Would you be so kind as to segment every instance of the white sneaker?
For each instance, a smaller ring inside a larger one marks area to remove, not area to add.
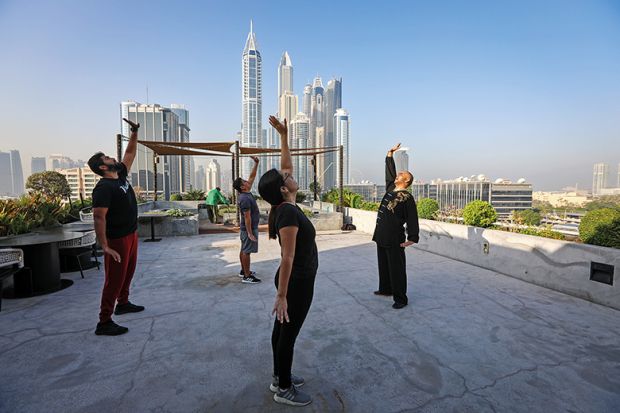
[[[298,390],[294,385],[291,385],[289,389],[282,389],[278,388],[278,392],[274,394],[274,401],[278,403],[285,404],[293,406],[306,406],[312,402],[312,398],[307,394]]]

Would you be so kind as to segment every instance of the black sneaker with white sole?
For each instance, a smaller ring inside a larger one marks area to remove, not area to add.
[[[291,381],[294,386],[299,387],[303,386],[305,384],[305,380],[301,377],[296,376],[292,374],[291,375]],[[273,375],[272,378],[272,382],[270,385],[270,391],[275,393],[278,392],[279,386],[279,380],[278,376]]]
[[[115,308],[114,314],[116,315],[120,315],[130,313],[134,313],[144,311],[145,307],[133,304],[130,302],[128,302],[124,304],[117,304]]]
[[[278,403],[285,404],[293,406],[306,406],[312,402],[312,398],[307,394],[298,390],[296,386],[291,385],[289,389],[282,389],[278,388],[278,390],[274,395],[274,401]]]
[[[242,279],[242,283],[255,284],[260,283],[261,281],[261,280],[252,275],[248,276],[244,276]]]
[[[240,270],[239,275],[239,277],[244,277],[245,275],[243,271],[244,270]],[[250,271],[250,275],[252,276],[256,276],[256,273],[254,271]]]
[[[116,323],[111,320],[103,323],[99,322],[97,325],[95,333],[97,335],[102,335],[115,336],[127,333],[128,332],[128,328],[121,326],[117,325]]]

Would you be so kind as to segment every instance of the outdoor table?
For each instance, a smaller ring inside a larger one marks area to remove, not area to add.
[[[75,221],[77,222],[68,223],[63,225],[63,229],[66,231],[83,232],[88,232],[93,231],[95,230],[94,226],[94,222],[90,222]]]
[[[138,218],[150,218],[151,237],[150,239],[146,239],[143,241],[148,242],[157,242],[161,241],[161,238],[155,238],[154,223],[154,218],[161,218],[166,217],[169,215],[165,212],[159,212],[155,213],[147,213],[139,214]]]
[[[67,241],[82,237],[84,234],[80,232],[68,231],[58,227],[58,229],[46,230],[0,239],[0,247],[13,247],[20,248],[24,253],[24,266],[30,269],[32,281],[28,289],[16,282],[14,294],[17,298],[52,293],[72,284],[72,280],[61,280],[60,265],[58,246],[58,242]]]

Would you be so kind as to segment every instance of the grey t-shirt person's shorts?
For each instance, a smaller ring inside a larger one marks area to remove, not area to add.
[[[254,253],[258,253],[258,239],[259,233],[258,228],[253,228],[253,233],[257,241],[253,241],[249,238],[247,230],[241,229],[240,232],[241,248],[241,252],[247,254]]]

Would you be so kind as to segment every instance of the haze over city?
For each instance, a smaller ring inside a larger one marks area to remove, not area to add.
[[[234,141],[241,124],[241,55],[252,18],[263,63],[263,128],[268,115],[277,111],[277,68],[283,51],[289,52],[295,69],[294,92],[301,96],[304,85],[320,74],[325,81],[334,76],[343,78],[343,105],[351,114],[351,179],[382,182],[383,154],[397,140],[410,148],[411,169],[417,179],[450,178],[482,173],[492,178],[527,179],[538,190],[551,190],[577,184],[581,188],[592,187],[592,165],[601,161],[617,166],[620,156],[620,4],[610,1],[571,2],[559,1],[500,4],[491,1],[457,2],[401,2],[337,5],[325,1],[306,4],[275,2],[267,4],[186,2],[177,5],[161,2],[109,2],[90,4],[75,1],[29,2],[8,1],[0,3],[0,34],[4,47],[4,64],[0,66],[2,84],[0,151],[20,150],[25,175],[29,175],[30,157],[61,153],[76,159],[87,159],[95,150],[114,151],[114,135],[120,131],[119,102],[130,99],[145,103],[184,104],[190,113],[191,141]]]

